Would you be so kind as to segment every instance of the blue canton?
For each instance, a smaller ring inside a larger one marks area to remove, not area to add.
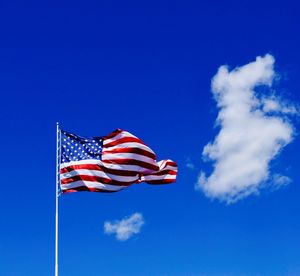
[[[102,137],[81,137],[71,133],[61,130],[61,162],[64,163],[64,162],[77,161],[89,159],[96,159],[101,160],[102,149],[102,145],[103,141]]]

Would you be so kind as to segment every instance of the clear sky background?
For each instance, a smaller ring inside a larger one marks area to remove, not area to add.
[[[270,165],[291,179],[291,183],[279,189],[263,189],[259,195],[252,195],[232,204],[209,198],[194,188],[201,170],[211,171],[211,164],[202,160],[202,149],[219,132],[214,126],[218,111],[211,92],[211,80],[221,65],[227,64],[232,68],[254,61],[257,56],[269,53],[275,57],[275,71],[282,77],[276,85],[277,92],[285,95],[292,102],[300,102],[300,17],[298,1],[253,1],[129,1],[102,1],[98,4],[78,1],[66,6],[31,7],[15,4],[9,7],[1,3],[0,16],[0,94],[1,145],[0,254],[0,276],[45,276],[54,274],[55,157],[55,124],[58,120],[64,129],[85,136],[103,136],[118,128],[128,130],[143,140],[156,152],[159,159],[170,158],[178,163],[179,171],[177,184],[164,186],[136,185],[116,194],[80,193],[65,195],[60,199],[60,275],[300,275],[300,176],[300,142],[297,136]],[[136,212],[143,214],[145,222],[139,234],[126,241],[121,242],[103,232],[103,223],[108,220],[121,219]],[[294,126],[299,131],[299,119],[295,119]],[[187,163],[193,163],[193,169],[187,167]]]

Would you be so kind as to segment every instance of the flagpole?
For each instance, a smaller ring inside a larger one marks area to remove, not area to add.
[[[60,156],[60,133],[59,124],[57,121],[56,126],[56,204],[55,223],[55,276],[58,276],[58,206],[59,188],[59,176]]]

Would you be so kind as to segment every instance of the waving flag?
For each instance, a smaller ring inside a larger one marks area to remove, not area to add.
[[[176,163],[170,160],[164,160],[157,163],[155,153],[146,145],[140,139],[126,131],[119,129],[106,136],[102,137],[83,137],[61,130],[60,171],[60,184],[61,192],[65,193],[82,191],[103,192],[114,192],[119,191],[135,183],[145,182],[149,184],[166,184],[175,182],[177,173],[177,167]]]

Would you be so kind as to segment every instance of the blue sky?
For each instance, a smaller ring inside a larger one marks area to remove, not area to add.
[[[251,195],[231,204],[207,196],[194,188],[201,170],[210,175],[213,163],[203,161],[202,151],[206,144],[214,140],[220,129],[214,127],[218,111],[211,90],[211,81],[221,65],[228,64],[230,69],[247,64],[268,53],[275,57],[275,72],[281,77],[276,79],[274,86],[277,93],[293,103],[300,103],[299,7],[296,1],[219,1],[163,1],[147,3],[119,1],[82,6],[76,5],[26,7],[22,4],[0,8],[1,35],[0,68],[0,101],[2,168],[0,247],[1,275],[54,275],[55,157],[55,124],[58,120],[64,129],[81,135],[92,136],[106,135],[117,128],[128,130],[146,142],[156,153],[159,159],[170,158],[179,164],[177,184],[164,186],[136,185],[117,194],[79,193],[63,196],[60,200],[60,275],[300,275],[300,238],[299,137],[295,137],[270,164],[270,169],[289,177],[293,182],[278,189],[270,188],[261,190],[260,195]],[[121,219],[137,212],[142,213],[145,221],[140,233],[123,242],[103,233],[103,222]],[[295,133],[299,132],[299,119],[292,117]],[[186,168],[187,161],[192,162],[194,169]]]

